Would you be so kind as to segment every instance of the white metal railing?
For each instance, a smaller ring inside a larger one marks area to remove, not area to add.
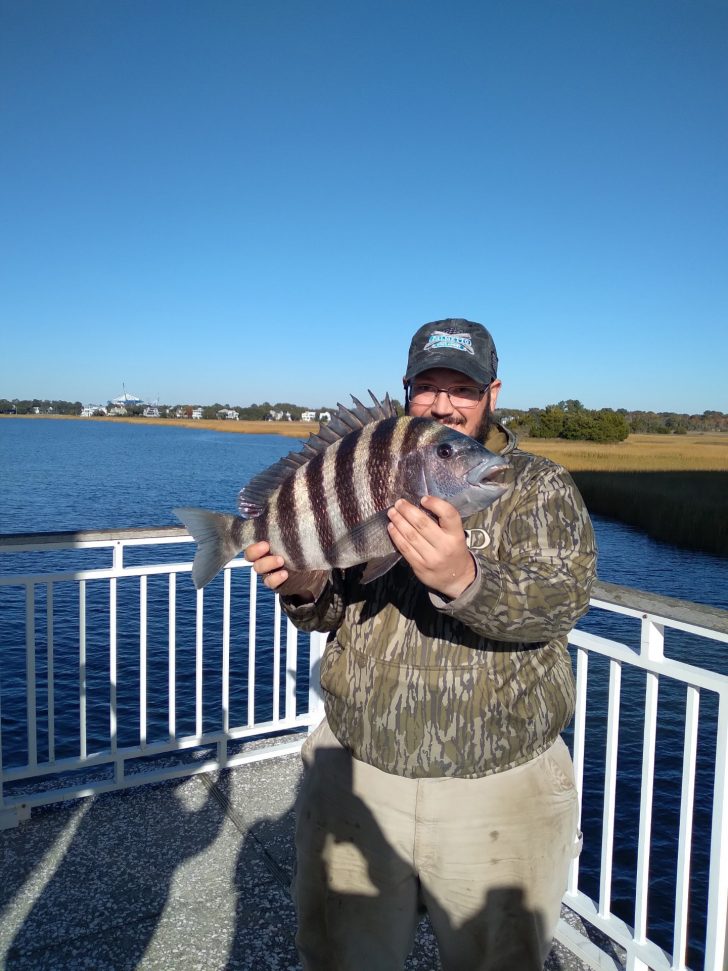
[[[249,739],[311,729],[323,715],[317,672],[325,638],[322,634],[311,634],[307,669],[298,669],[298,630],[286,619],[284,641],[281,636],[281,609],[276,596],[267,652],[270,672],[271,716],[262,721],[256,718],[257,687],[256,678],[258,584],[256,575],[245,561],[237,558],[223,570],[222,591],[220,718],[215,728],[203,730],[203,703],[206,671],[204,634],[206,590],[187,591],[194,599],[195,660],[194,665],[194,733],[178,731],[177,610],[179,597],[177,578],[191,573],[191,560],[135,565],[125,564],[125,550],[135,547],[157,547],[192,542],[184,529],[170,528],[0,537],[0,553],[54,553],[67,550],[110,550],[111,564],[80,569],[46,569],[34,562],[33,572],[0,574],[0,590],[15,589],[24,600],[25,628],[25,738],[27,758],[24,764],[9,765],[3,757],[2,710],[0,706],[0,829],[27,817],[31,807],[134,785],[200,773],[275,756],[300,748],[300,738],[288,744],[230,753],[231,746]],[[78,754],[56,758],[56,654],[60,636],[54,610],[56,588],[69,582],[77,586],[78,621],[72,635],[77,652]],[[121,582],[138,584],[138,726],[135,743],[119,744],[118,588]],[[148,739],[148,686],[149,578],[167,577],[166,618],[167,637],[166,738]],[[87,677],[89,635],[93,621],[88,609],[88,590],[101,583],[108,588],[108,611],[103,610],[104,639],[108,647],[108,681],[101,704],[108,700],[108,731],[105,743],[88,744],[88,712],[92,702],[98,706]],[[231,590],[234,575],[249,577],[246,601],[249,614],[246,644],[239,647],[247,652],[247,710],[243,720],[231,721]],[[159,765],[159,757],[214,748],[214,755],[191,762]],[[39,618],[37,591],[45,592],[45,644],[39,646],[36,628]],[[0,671],[0,700],[11,645],[9,635],[4,632]],[[79,771],[111,767],[114,776],[78,781]],[[296,711],[298,682],[309,684],[304,710]],[[44,756],[39,753],[38,722],[42,716],[45,737]],[[43,698],[39,698],[38,655],[43,654]],[[19,794],[11,792],[20,783],[33,783]],[[281,686],[281,663],[285,671],[285,682]],[[135,760],[147,760],[147,766],[140,766]]]
[[[232,561],[223,573],[221,623],[212,636],[205,629],[206,591],[186,592],[194,598],[193,620],[194,630],[194,732],[185,734],[179,731],[177,692],[178,577],[189,575],[192,561],[127,563],[124,551],[138,546],[154,548],[191,541],[183,528],[150,529],[0,537],[0,554],[102,549],[111,551],[110,564],[79,569],[37,569],[0,576],[0,593],[10,587],[24,599],[25,696],[27,761],[21,765],[4,765],[0,733],[0,825],[13,825],[35,805],[153,781],[195,774],[280,754],[298,747],[300,742],[235,752],[230,748],[249,738],[312,728],[322,715],[317,672],[325,638],[311,634],[309,661],[303,671],[298,666],[298,632],[286,621],[283,641],[280,606],[276,596],[262,645],[257,579],[243,560]],[[576,655],[577,706],[573,732],[573,753],[577,785],[583,800],[588,751],[586,721],[598,672],[590,674],[590,658],[605,657],[609,670],[606,710],[599,713],[605,724],[605,747],[598,769],[603,795],[599,893],[596,901],[581,889],[579,859],[573,862],[564,903],[625,950],[627,971],[684,971],[691,895],[692,834],[701,696],[717,696],[718,711],[714,742],[712,813],[704,971],[722,971],[726,959],[726,912],[728,905],[728,676],[664,656],[664,631],[670,629],[728,643],[728,612],[597,583],[592,600],[593,610],[634,619],[639,626],[639,648],[577,628],[569,638]],[[670,957],[647,934],[658,699],[663,681],[684,684],[686,701],[684,723],[672,948]],[[642,758],[634,913],[629,922],[613,913],[611,897],[616,832],[617,753],[621,730],[635,732],[628,719],[643,721],[641,732]],[[78,622],[73,633],[78,675],[78,755],[57,757],[56,646],[65,638],[55,618],[55,590],[68,582],[77,586]],[[119,613],[118,590],[121,583],[137,583],[138,633],[138,692],[136,742],[119,744]],[[147,585],[157,576],[167,577],[166,610],[166,738],[152,741],[148,736],[148,635],[152,619]],[[88,648],[95,617],[89,613],[87,592],[100,584],[108,588],[108,612],[104,612],[104,642],[108,647],[108,744],[89,745],[87,718],[92,699],[87,669],[92,657]],[[247,604],[246,716],[231,720],[231,628],[238,620],[230,591],[248,575]],[[220,719],[215,727],[205,729],[203,716],[210,666],[211,636],[220,646]],[[556,935],[595,967],[614,968],[614,961],[562,921]],[[644,707],[633,713],[622,704],[622,672],[630,668],[645,674]],[[266,653],[271,700],[271,716],[260,722],[256,715],[258,648]],[[159,766],[155,759],[197,750],[204,752],[198,761]],[[112,768],[113,777],[74,781],[73,772]],[[296,689],[300,678],[309,683],[306,703],[297,711]],[[6,636],[0,661],[0,695],[2,699],[3,659],[10,645]],[[39,754],[38,721],[44,726],[45,755]],[[41,783],[19,795],[11,791],[19,783]],[[132,760],[148,760],[149,765],[127,769]],[[39,627],[45,628],[45,651],[37,636]],[[39,599],[45,600],[45,617],[40,616]],[[38,660],[42,659],[43,677],[39,679]]]
[[[722,971],[726,966],[726,918],[728,906],[728,676],[664,656],[665,629],[671,629],[728,644],[728,612],[600,583],[592,596],[591,607],[635,619],[639,624],[639,651],[620,642],[577,629],[569,637],[576,650],[577,705],[574,725],[573,754],[577,785],[583,801],[586,727],[590,686],[589,657],[600,656],[608,659],[609,675],[603,779],[603,808],[599,898],[595,901],[579,890],[579,858],[572,865],[564,903],[626,950],[626,971],[685,971],[686,962],[699,718],[701,695],[708,692],[717,696],[718,710],[714,741],[713,786],[704,965],[705,971]],[[662,683],[669,681],[685,686],[681,788],[677,845],[672,954],[665,953],[648,935],[648,898],[650,890],[650,856],[653,822],[658,700]],[[633,918],[631,925],[613,914],[611,896],[616,830],[617,757],[621,717],[625,730],[636,731],[635,726],[643,718],[639,824]],[[644,709],[636,713],[624,710],[621,688],[624,667],[644,672]]]

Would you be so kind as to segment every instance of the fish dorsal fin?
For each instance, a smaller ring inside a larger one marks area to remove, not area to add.
[[[300,451],[292,452],[252,478],[239,494],[238,507],[243,518],[252,518],[261,514],[267,501],[280,484],[313,458],[350,433],[367,425],[387,418],[396,417],[396,409],[387,393],[381,403],[370,390],[369,394],[374,404],[367,406],[352,395],[353,406],[348,408],[339,403],[337,411],[328,422],[321,422],[318,430],[310,435]]]

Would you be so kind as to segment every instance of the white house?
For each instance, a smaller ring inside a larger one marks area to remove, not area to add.
[[[230,420],[239,420],[239,416],[238,412],[232,409],[220,409],[216,414],[219,419]]]
[[[306,422],[310,422],[316,420],[316,411],[304,411],[301,416],[301,420]]]

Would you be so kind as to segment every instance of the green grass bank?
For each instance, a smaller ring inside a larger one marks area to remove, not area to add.
[[[728,471],[573,471],[572,475],[590,512],[619,520],[646,531],[653,538],[688,548],[728,557]]]

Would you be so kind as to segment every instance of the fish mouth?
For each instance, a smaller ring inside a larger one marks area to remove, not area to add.
[[[496,486],[504,490],[508,487],[510,476],[509,477],[510,465],[504,462],[503,463],[494,465],[489,463],[482,463],[471,470],[466,479],[470,484],[481,487]]]

